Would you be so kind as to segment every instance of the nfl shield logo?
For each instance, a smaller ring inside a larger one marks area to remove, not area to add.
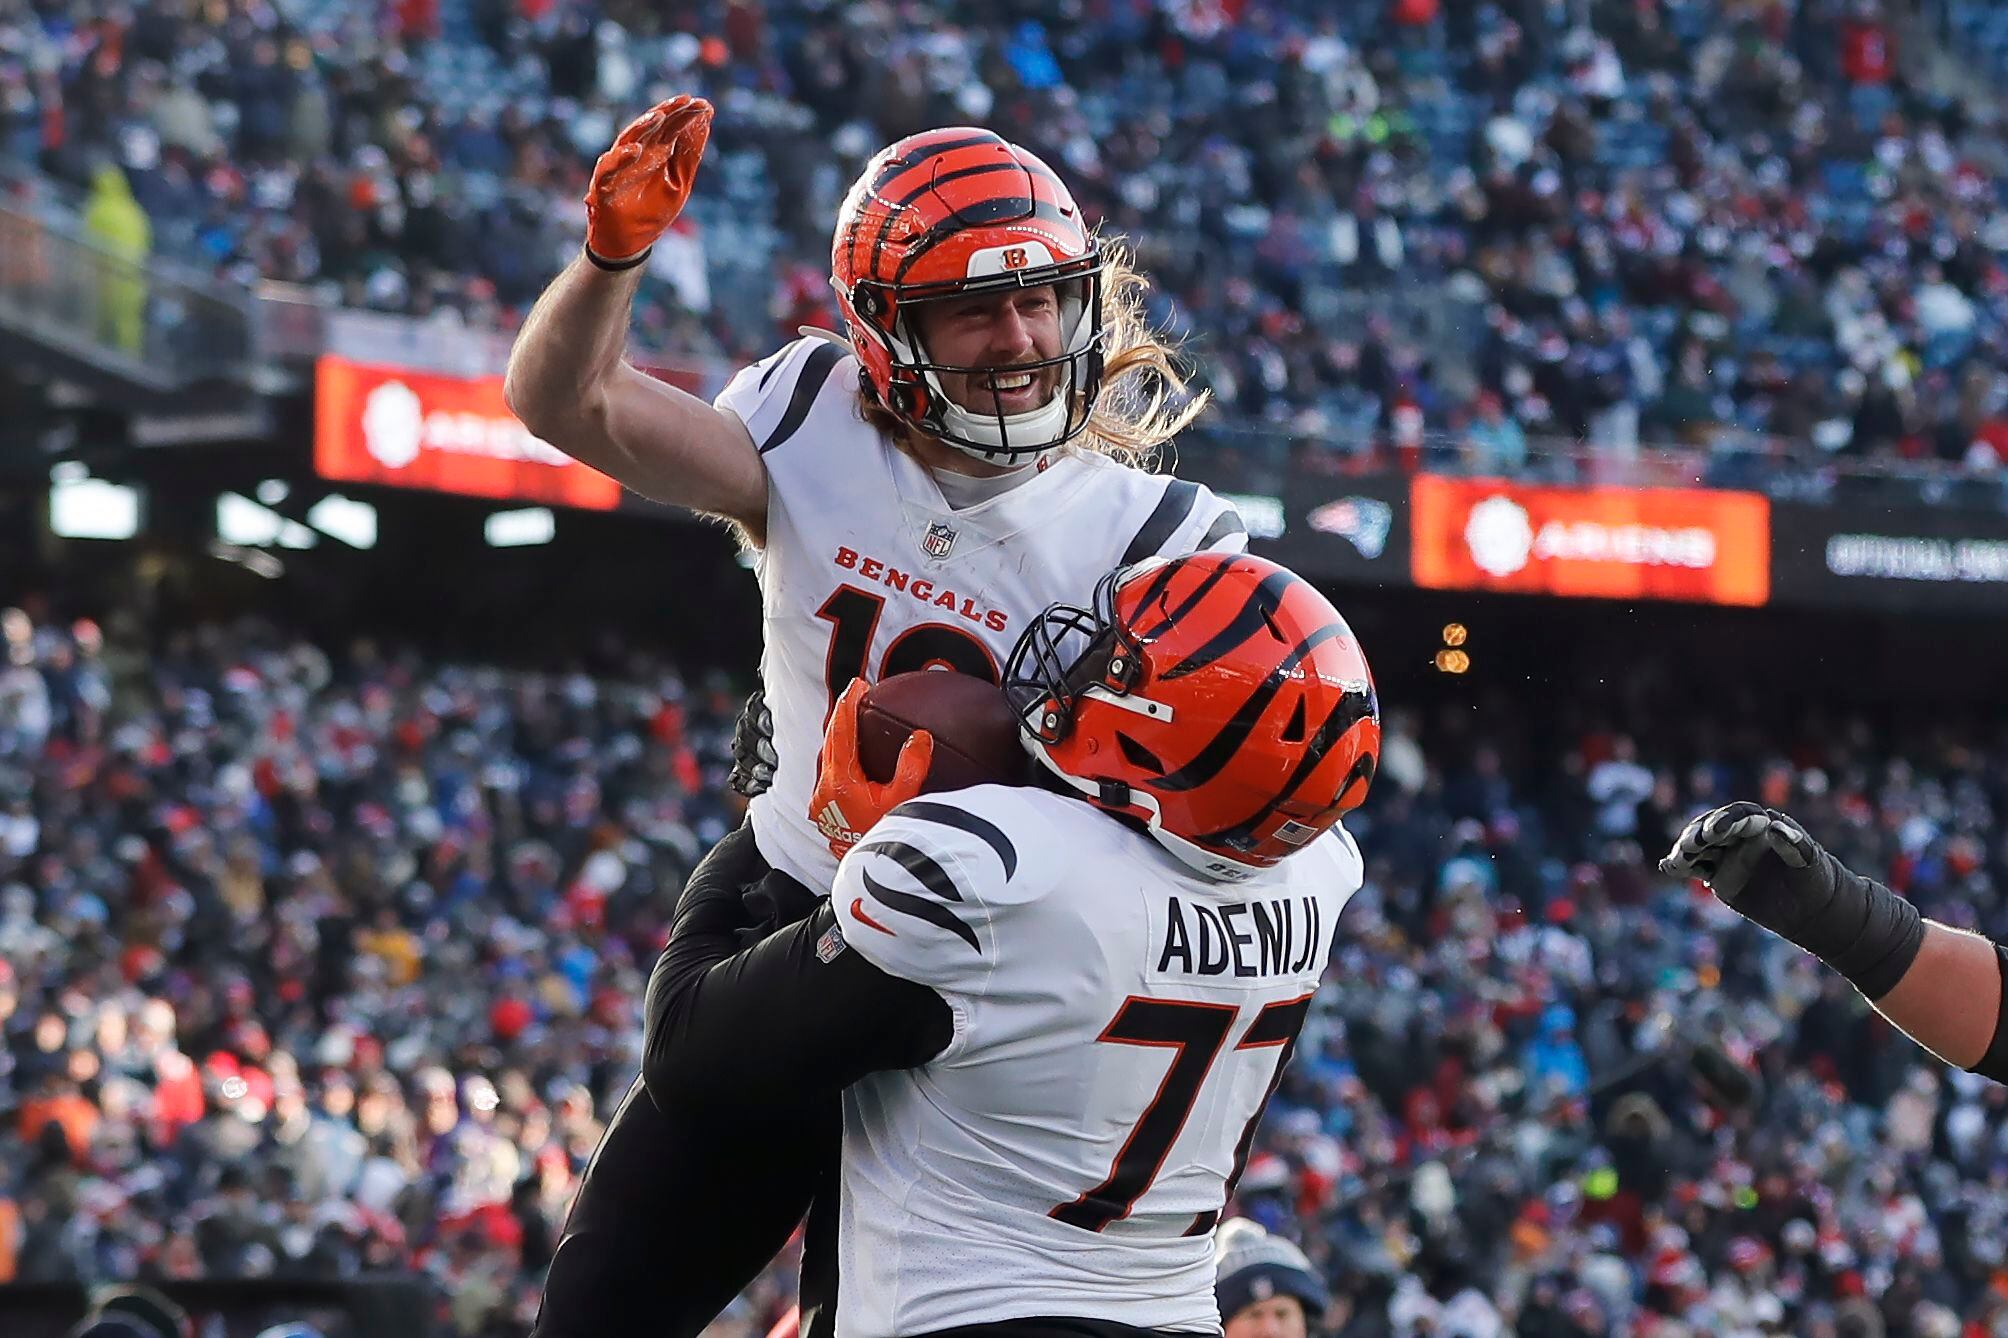
[[[945,522],[937,522],[930,524],[921,543],[921,547],[926,555],[938,559],[945,558],[950,552],[956,537],[956,531]]]
[[[841,932],[840,926],[833,924],[817,941],[814,951],[819,962],[826,965],[832,962],[846,950],[847,944]]]

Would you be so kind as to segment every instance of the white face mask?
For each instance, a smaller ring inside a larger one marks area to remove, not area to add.
[[[1059,285],[1064,373],[1045,405],[1014,415],[983,414],[970,411],[950,398],[934,370],[921,373],[930,391],[942,406],[943,444],[991,465],[1033,464],[1067,440],[1076,395],[1081,391],[1082,365],[1100,332],[1093,328],[1094,308],[1083,299],[1084,286],[1076,282]],[[901,320],[898,336],[888,341],[895,360],[917,364],[929,362],[920,336],[909,320]],[[1047,446],[1046,450],[1028,453],[1026,447]]]

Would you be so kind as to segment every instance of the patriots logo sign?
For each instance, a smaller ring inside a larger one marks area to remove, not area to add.
[[[1341,537],[1349,541],[1364,559],[1378,559],[1385,549],[1393,518],[1392,508],[1386,501],[1353,495],[1330,502],[1313,509],[1306,519],[1313,529]]]
[[[937,559],[948,557],[958,533],[945,522],[936,522],[929,525],[921,542],[921,548],[927,556]]]

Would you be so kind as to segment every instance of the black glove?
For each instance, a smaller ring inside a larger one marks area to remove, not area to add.
[[[1807,950],[1836,969],[1872,1001],[1889,992],[1910,968],[1923,941],[1923,920],[1915,908],[1887,888],[1846,868],[1786,815],[1747,801],[1714,808],[1689,823],[1659,867],[1669,875],[1701,878],[1721,901],[1752,921]]]
[[[778,759],[773,740],[773,720],[764,698],[764,690],[756,689],[748,698],[736,722],[731,746],[734,762],[729,782],[732,789],[749,799],[771,788]]]

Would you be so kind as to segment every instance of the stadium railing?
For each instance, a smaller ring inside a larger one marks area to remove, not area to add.
[[[80,227],[21,203],[0,203],[0,329],[103,374],[154,392],[174,392],[202,382],[242,380],[249,374],[254,351],[250,294],[162,260],[123,257],[90,238]]]

